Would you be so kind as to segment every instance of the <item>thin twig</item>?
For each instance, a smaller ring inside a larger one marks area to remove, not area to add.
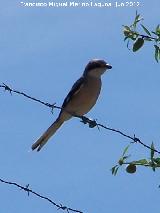
[[[131,140],[135,143],[138,143],[142,145],[146,148],[150,150],[152,150],[157,153],[160,154],[160,151],[159,151],[156,149],[151,148],[149,145],[147,145],[141,141],[138,137],[128,135],[119,130],[105,126],[105,125],[99,123],[98,124],[96,120],[92,120],[84,116],[80,116],[74,115],[72,113],[72,116],[80,118],[81,120],[84,124],[88,124],[90,128],[96,127],[95,126],[99,128],[100,127],[110,131],[115,132]],[[61,110],[62,108],[54,104],[50,104],[46,102],[40,100],[36,98],[30,96],[23,92],[21,92],[17,90],[12,89],[7,85],[3,83],[3,85],[0,85],[0,87],[4,88],[6,90],[4,91],[9,91],[11,94],[14,93],[18,94],[35,101],[44,105],[51,108],[53,110],[54,108],[59,109]]]
[[[133,164],[137,166],[151,167],[152,166],[148,163],[144,164],[140,163],[135,163],[134,161],[132,162],[125,162],[121,165],[128,165]],[[160,166],[160,165],[156,165],[156,168],[159,168]]]
[[[49,198],[38,193],[29,188],[29,184],[28,183],[25,187],[20,185],[21,184],[18,184],[14,182],[6,181],[0,178],[0,182],[10,185],[13,185],[26,192],[27,192],[28,197],[31,194],[29,193],[33,194],[38,197],[42,199],[46,200],[58,208],[57,210],[59,210],[60,209],[65,211],[65,209],[68,213],[70,211],[79,213],[83,213],[83,212],[78,210],[67,207],[62,205],[63,204],[58,204],[54,202],[54,201]]]

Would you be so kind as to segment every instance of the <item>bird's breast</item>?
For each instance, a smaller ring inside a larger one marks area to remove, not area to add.
[[[88,77],[78,92],[74,95],[72,99],[66,108],[66,110],[67,110],[73,113],[81,116],[82,115],[86,114],[95,104],[99,96],[101,88],[101,79],[97,78],[90,77],[89,79]]]

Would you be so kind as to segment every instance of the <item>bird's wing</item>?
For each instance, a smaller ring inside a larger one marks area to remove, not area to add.
[[[63,105],[62,103],[62,108],[66,108],[64,107],[72,100],[73,96],[79,92],[79,91],[83,86],[84,81],[84,77],[83,76],[75,82],[70,91],[64,100]]]

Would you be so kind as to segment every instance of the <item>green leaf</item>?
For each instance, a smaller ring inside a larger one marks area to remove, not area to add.
[[[153,161],[157,164],[158,164],[159,167],[160,165],[160,158],[154,158]]]
[[[127,48],[130,50],[129,46],[130,42],[130,40],[128,40],[127,43]]]
[[[129,144],[128,146],[126,146],[123,152],[122,156],[124,156],[128,150],[130,146]]]
[[[116,175],[118,171],[119,167],[118,166],[115,170],[114,175]]]
[[[156,35],[157,35],[156,32],[152,31],[153,34]]]
[[[135,16],[134,24],[137,24],[141,19],[140,18],[140,14],[137,14],[136,12],[136,18]]]
[[[113,176],[115,171],[116,166],[115,166],[111,168],[112,174]]]
[[[131,155],[127,155],[123,157],[123,160],[125,160],[129,158],[130,156],[131,158]]]
[[[136,16],[134,20],[134,22],[132,26],[133,26],[135,30],[136,28],[137,23],[141,21],[142,20],[144,19],[140,17],[140,13],[139,15],[137,11],[136,12]]]
[[[158,45],[154,45],[155,49],[160,50],[160,47]]]
[[[158,64],[158,58],[159,58],[157,49],[155,49],[155,59],[157,62]]]
[[[155,167],[152,167],[152,169],[155,173]]]
[[[141,24],[142,27],[145,32],[150,36],[151,36],[151,34],[147,28],[143,25]]]
[[[128,38],[128,36],[125,36],[124,40],[125,42]]]
[[[123,157],[122,159],[121,157],[118,162],[120,166],[123,165],[124,161]]]
[[[156,31],[152,31],[153,34],[159,37],[160,37],[160,25],[158,25],[155,30]],[[159,41],[159,38],[158,39]]]
[[[123,25],[124,29],[124,30],[131,31],[130,27],[126,25]]]
[[[150,166],[155,173],[156,164],[153,160],[153,158],[149,163]]]
[[[126,26],[122,26],[124,27],[123,32],[126,38],[127,37],[128,37],[131,31],[130,27]]]
[[[160,25],[157,25],[156,29],[156,33],[159,37],[160,35]]]
[[[144,43],[144,39],[142,38],[138,38],[134,44],[133,47],[133,52],[135,52],[140,49],[143,45]]]
[[[153,160],[154,154],[155,151],[153,150],[155,149],[154,146],[153,142],[152,141],[151,148],[151,155],[150,153],[151,157],[151,160]]]
[[[158,63],[160,59],[160,47],[158,45],[154,45],[155,49],[155,59],[157,62]]]
[[[113,175],[115,176],[117,174],[119,167],[117,164],[116,166],[115,166],[111,168],[112,174]]]
[[[145,159],[141,159],[137,161],[134,161],[135,164],[138,164],[143,165],[148,164],[148,161]]]

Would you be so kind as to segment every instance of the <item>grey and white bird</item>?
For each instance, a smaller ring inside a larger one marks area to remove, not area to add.
[[[73,117],[73,115],[82,116],[89,112],[94,105],[95,105],[100,93],[102,83],[101,80],[101,75],[107,70],[112,68],[113,67],[103,60],[98,59],[94,59],[90,61],[89,62],[86,66],[82,76],[75,82],[70,91],[64,100],[63,105],[62,103],[62,108],[57,119],[55,121],[42,135],[32,146],[32,150],[38,149],[36,151],[40,151],[42,147],[46,144],[50,137],[54,135],[58,129],[62,126],[63,123]]]

